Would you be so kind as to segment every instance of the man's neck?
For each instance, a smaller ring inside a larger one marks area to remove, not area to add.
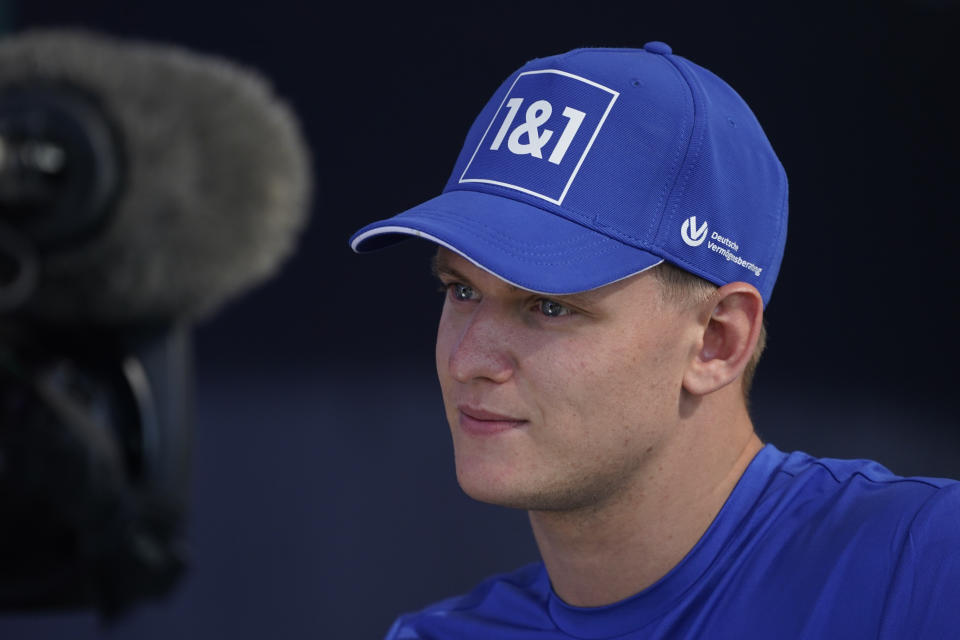
[[[643,590],[661,578],[683,559],[709,527],[752,459],[762,446],[744,409],[732,425],[713,424],[692,432],[696,440],[687,443],[680,437],[644,468],[632,486],[603,504],[573,512],[531,511],[529,515],[536,540],[556,594],[567,603],[576,606],[601,606],[622,600]]]

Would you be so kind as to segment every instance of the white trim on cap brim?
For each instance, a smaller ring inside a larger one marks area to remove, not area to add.
[[[551,296],[560,295],[569,295],[580,293],[585,290],[565,292],[548,292],[533,290],[513,282],[476,261],[455,247],[436,237],[414,228],[399,226],[386,226],[373,229],[357,236],[351,244],[351,248],[356,252],[358,245],[368,238],[379,235],[390,233],[398,233],[415,236],[428,240],[444,247],[456,253],[479,268],[507,283],[518,288],[534,293]],[[659,261],[645,268],[623,276],[607,283],[592,288],[595,289],[633,276],[648,270],[664,262],[662,257]]]

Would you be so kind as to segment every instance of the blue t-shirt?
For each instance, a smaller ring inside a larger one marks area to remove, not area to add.
[[[386,640],[502,640],[708,638],[744,640],[782,638],[851,639],[864,638],[907,639],[960,638],[960,481],[899,477],[873,461],[818,459],[802,453],[786,454],[767,444],[754,458],[709,529],[681,562],[655,584],[628,599],[604,607],[582,608],[567,605],[554,594],[542,563],[486,580],[471,592],[397,619]]]

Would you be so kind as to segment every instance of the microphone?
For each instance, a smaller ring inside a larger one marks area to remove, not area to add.
[[[271,276],[292,250],[295,237],[305,223],[311,183],[308,153],[294,116],[261,75],[221,58],[199,55],[176,46],[121,40],[79,31],[51,30],[30,32],[0,40],[0,136],[4,159],[20,155],[20,166],[0,159],[0,202],[7,225],[31,241],[41,253],[42,273],[26,307],[32,315],[54,323],[118,324],[175,317],[206,318],[227,300]]]
[[[184,570],[183,527],[187,506],[191,434],[190,326],[276,273],[291,253],[307,220],[312,191],[310,158],[295,115],[259,73],[230,61],[167,44],[122,39],[83,30],[56,29],[31,31],[0,39],[0,509],[0,608],[17,610],[95,606],[108,618],[124,612],[139,598],[167,593]]]

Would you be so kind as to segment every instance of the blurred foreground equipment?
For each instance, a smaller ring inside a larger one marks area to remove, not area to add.
[[[167,593],[184,568],[183,525],[187,508],[191,433],[190,325],[273,274],[292,251],[307,216],[311,192],[309,156],[295,117],[260,76],[231,62],[166,45],[121,40],[82,31],[50,30],[24,33],[0,40],[0,609],[96,606],[109,617],[142,598]]]

